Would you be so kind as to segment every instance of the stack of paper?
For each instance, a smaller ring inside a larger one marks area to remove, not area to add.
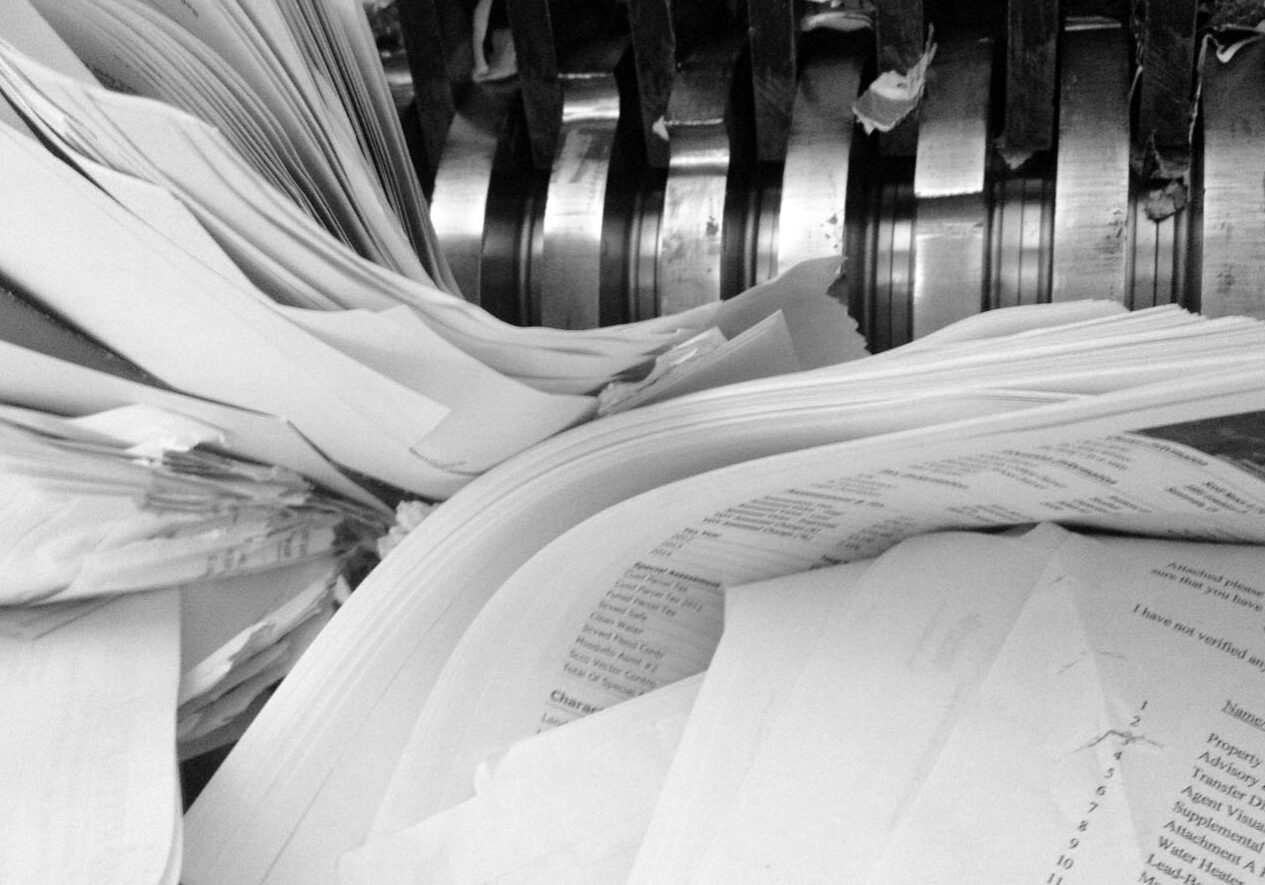
[[[344,856],[340,873],[345,884],[516,881],[608,883],[939,883],[1028,881],[1076,875],[1088,881],[1252,881],[1265,859],[1258,768],[1264,755],[1262,695],[1265,547],[1077,535],[1045,524],[1023,535],[932,534],[902,542],[872,561],[810,571],[726,590],[725,631],[700,687],[697,676],[522,741],[475,774],[473,798]],[[618,819],[621,826],[559,821],[564,806]],[[671,764],[638,765],[667,748]],[[569,839],[559,846],[549,834],[560,829]],[[577,764],[567,773],[559,751]]]
[[[370,539],[382,522],[364,508],[317,491],[302,477],[277,467],[252,464],[196,447],[216,442],[214,430],[179,415],[137,405],[72,420],[14,406],[0,406],[0,485],[5,495],[0,510],[0,541],[6,578],[0,604],[13,605],[60,601],[172,586],[263,570],[325,554]]]
[[[517,743],[505,755],[530,761],[553,759],[551,749],[565,750],[569,758],[593,759],[607,778],[637,777],[635,789],[621,790],[615,803],[611,792],[595,790],[581,777],[570,780],[569,768],[559,790],[558,771],[539,763],[526,773],[541,776],[524,804],[513,807],[513,831],[518,840],[543,846],[538,828],[553,826],[552,818],[538,809],[565,804],[600,814],[618,813],[625,822],[612,839],[607,832],[572,832],[564,863],[581,851],[590,864],[550,867],[554,882],[625,882],[633,870],[652,816],[663,817],[666,804],[676,801],[681,849],[699,842],[713,819],[695,815],[695,806],[724,807],[723,792],[731,792],[763,720],[826,622],[822,615],[830,606],[844,602],[869,562],[796,575],[795,583],[771,584],[768,594],[755,584],[726,594],[725,633],[700,690],[700,676],[691,677]],[[348,853],[339,865],[342,883],[477,882],[479,873],[453,863],[454,831],[438,825],[483,799],[483,767],[476,774],[474,799]],[[503,822],[480,819],[481,854],[507,879],[531,882],[532,866],[545,851],[507,851],[508,813]],[[688,788],[666,793],[669,773],[678,779],[692,771]],[[648,770],[635,763],[658,750],[667,757]],[[727,713],[721,730],[702,732],[703,723],[716,723],[717,705]],[[662,728],[659,717],[665,708],[672,712],[672,728]],[[734,774],[733,779],[711,774],[713,769]]]
[[[593,394],[607,383],[642,376],[662,351],[712,326],[731,337],[785,306],[796,364],[814,368],[855,354],[855,332],[842,307],[823,293],[829,277],[811,291],[706,307],[676,316],[613,328],[571,331],[508,326],[430,282],[425,271],[406,272],[403,250],[369,243],[375,233],[399,228],[373,189],[346,170],[360,169],[367,182],[370,165],[389,171],[382,180],[411,180],[411,169],[393,145],[402,144],[379,64],[372,58],[362,12],[349,0],[306,0],[263,11],[226,1],[194,5],[115,0],[104,4],[39,3],[49,20],[104,81],[172,104],[106,90],[79,71],[56,70],[59,54],[10,25],[0,35],[0,90],[27,124],[64,159],[160,232],[169,234],[171,209],[128,197],[136,183],[119,181],[119,175],[151,183],[194,215],[251,283],[276,302],[317,310],[409,308],[443,342],[504,375],[543,391],[561,394]],[[413,184],[384,186],[424,222],[424,202]],[[358,128],[365,134],[361,152],[348,145]]]
[[[0,129],[0,186],[29,205],[22,225],[6,226],[0,236],[0,269],[13,286],[163,381],[183,391],[283,417],[294,424],[338,463],[417,495],[442,499],[493,465],[544,438],[593,416],[595,397],[541,391],[496,371],[447,341],[408,306],[380,310],[312,311],[285,308],[264,297],[165,191],[98,169],[95,177],[128,206],[144,210],[139,217],[16,132]],[[726,308],[719,318],[735,336],[801,294],[806,297],[801,323],[807,327],[842,310],[822,295],[831,271],[821,264],[792,273]],[[645,358],[576,356],[583,365],[565,386],[591,388]],[[756,372],[798,364],[798,343],[777,339],[795,362],[759,359]],[[750,377],[750,359],[735,377]],[[61,260],[67,249],[75,250],[77,261]],[[378,446],[363,446],[365,437],[378,439]]]
[[[803,614],[828,620],[795,667],[784,670],[776,704],[753,711],[732,693],[699,716],[713,676],[724,679],[725,656],[705,683],[637,862],[632,882],[914,882],[1021,881],[1068,873],[1094,881],[1130,881],[1183,868],[1201,882],[1213,868],[1245,880],[1259,869],[1263,842],[1237,806],[1200,779],[1201,758],[1222,779],[1231,754],[1256,758],[1265,746],[1237,714],[1259,681],[1260,616],[1215,595],[1223,581],[1259,590],[1265,549],[1249,547],[1107,538],[1092,540],[1045,528],[1020,541],[948,535],[904,543],[879,559],[849,598]],[[728,770],[700,761],[707,735],[722,734],[730,717],[745,722],[758,712],[768,717],[761,733],[738,732],[742,764]],[[689,809],[701,827],[688,832],[676,812]],[[797,586],[797,577],[778,581],[780,588]],[[697,792],[724,802],[690,800]],[[1233,845],[1237,861],[1217,849]]]
[[[342,881],[371,883],[509,881],[521,883],[592,885],[624,881],[629,874],[701,681],[695,676],[560,728],[520,742],[479,768],[475,776],[475,795],[464,803],[343,859]]]
[[[839,367],[695,394],[576,428],[498,467],[443,504],[368,577],[275,696],[188,815],[189,882],[332,882],[340,853],[369,836],[368,820],[378,809],[377,835],[388,835],[469,798],[471,774],[485,755],[530,733],[703,669],[720,631],[720,586],[876,554],[904,537],[942,528],[1013,524],[1048,519],[1147,533],[1188,533],[1254,540],[1260,535],[1260,515],[1187,489],[1218,487],[1253,501],[1255,477],[1201,448],[1198,436],[1158,428],[1203,419],[1226,429],[1239,421],[1212,419],[1265,409],[1260,323],[1236,320],[1224,325],[1170,309],[1128,314],[1113,306],[1088,304],[994,312],[906,349]],[[623,662],[576,676],[563,667],[580,638],[641,661],[633,676]],[[582,633],[584,624],[611,633],[621,622],[626,649]],[[621,598],[644,588],[653,611],[641,622],[642,605]],[[575,704],[549,703],[552,691],[561,689]]]
[[[419,186],[398,126],[384,125],[393,110],[368,27],[354,0],[292,2],[267,7],[233,2],[168,3],[137,0],[37,2],[35,6],[100,80],[118,89],[170,103],[212,123],[267,181],[306,210],[306,214],[359,253],[422,282],[448,287],[452,281],[436,245]]]
[[[233,739],[330,615],[344,559],[355,550],[371,548],[391,522],[391,512],[379,500],[343,475],[292,430],[277,420],[160,390],[0,341],[0,489],[0,560],[7,574],[0,598],[9,635],[31,639],[58,632],[112,595],[179,587],[184,600],[182,641],[179,740],[186,755]]]

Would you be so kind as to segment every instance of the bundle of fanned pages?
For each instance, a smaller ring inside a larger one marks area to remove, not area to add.
[[[1265,325],[1246,319],[1208,320],[1174,308],[1129,312],[1104,301],[997,310],[877,357],[693,394],[582,425],[534,447],[468,485],[429,516],[361,584],[243,737],[186,817],[187,881],[495,881],[504,871],[487,855],[481,878],[431,876],[446,861],[426,839],[456,832],[503,839],[502,848],[557,844],[529,827],[611,820],[551,810],[497,812],[506,830],[465,825],[482,807],[465,805],[499,766],[527,758],[509,747],[541,731],[584,725],[585,717],[706,670],[724,630],[729,587],[866,559],[908,538],[948,530],[1004,529],[1049,520],[1079,529],[1217,542],[1207,559],[1229,554],[1225,542],[1265,543]],[[615,769],[629,754],[582,743],[585,752],[603,753],[615,784],[640,784],[636,790],[589,797],[613,813],[654,791],[641,768],[619,781]],[[648,766],[664,752],[672,726],[638,725]],[[504,790],[525,802],[535,775],[513,770]],[[560,875],[557,866],[520,881],[624,881]],[[728,865],[710,881],[749,881]],[[751,808],[781,809],[780,799],[752,800]],[[795,875],[751,881],[836,881]]]
[[[843,306],[829,293],[841,256],[806,263],[727,301],[640,323],[586,330],[512,327],[461,297],[437,244],[359,0],[0,0],[0,190],[12,219],[0,227],[0,693],[0,880],[20,882],[217,885],[413,882],[1041,882],[1158,880],[1180,866],[1199,881],[1260,878],[1258,790],[1211,814],[1218,797],[1189,778],[1203,751],[1239,771],[1260,758],[1260,544],[1265,542],[1265,324],[1093,300],[992,311],[868,357]],[[183,818],[178,759],[235,741],[233,749]],[[1150,540],[1089,540],[1067,528]],[[1019,539],[999,532],[1049,522]]]

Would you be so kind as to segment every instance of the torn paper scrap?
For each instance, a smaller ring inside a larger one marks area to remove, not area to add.
[[[848,33],[873,28],[874,5],[864,0],[810,0],[805,11],[800,20],[800,27],[803,31],[826,29]]]
[[[926,50],[915,65],[904,75],[891,70],[881,73],[852,105],[853,112],[868,134],[875,131],[888,132],[917,107],[924,92],[927,71],[935,55],[936,46],[929,38]]]

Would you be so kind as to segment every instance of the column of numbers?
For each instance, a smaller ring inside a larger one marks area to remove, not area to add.
[[[1118,765],[1123,756],[1125,748],[1137,738],[1134,729],[1141,725],[1148,702],[1144,699],[1130,718],[1127,729],[1112,729],[1093,742],[1092,746],[1106,739],[1116,740],[1118,744],[1111,754],[1111,762],[1102,772],[1090,795],[1086,799],[1083,813],[1072,834],[1068,837],[1044,881],[1044,885],[1072,885],[1078,880],[1074,872],[1078,858],[1078,850],[1094,826],[1095,815],[1108,795],[1117,776]]]

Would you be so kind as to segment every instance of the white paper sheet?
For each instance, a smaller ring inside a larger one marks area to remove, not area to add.
[[[871,880],[876,885],[994,881],[1211,883],[1259,881],[1265,860],[1265,691],[1265,548],[1110,538],[1070,538],[1057,552],[1051,568],[967,712],[956,726]]]
[[[339,462],[405,488],[425,493],[427,468],[408,448],[441,421],[447,409],[385,378],[295,329],[263,304],[161,241],[84,180],[7,132],[0,132],[4,186],[24,207],[24,224],[3,227],[9,235],[0,239],[0,268],[20,285],[170,383],[190,391],[288,418]],[[78,251],[79,262],[60,260],[69,242]],[[363,446],[365,432],[380,436],[380,446]],[[160,323],[166,331],[160,339],[150,334],[151,323]],[[166,343],[172,335],[183,342],[178,351]]]
[[[179,671],[179,596],[172,591],[121,597],[36,640],[0,638],[0,695],[5,713],[0,763],[0,869],[6,882],[133,884],[166,882],[173,855],[179,869],[180,820],[175,748],[175,708]]]
[[[427,885],[505,882],[546,885],[619,885],[625,881],[702,678],[695,676],[558,729],[548,731],[515,744],[480,768],[472,800],[343,857],[340,879],[346,885]]]
[[[821,634],[830,630],[839,612],[846,612],[857,584],[871,563],[862,561],[725,590],[724,632],[704,679],[628,880],[631,885],[689,881],[722,824],[725,814],[749,770],[760,740],[787,700],[789,686],[803,668]]]
[[[863,882],[890,835],[890,829],[936,757],[945,734],[996,655],[1045,568],[1044,556],[1034,556],[1022,540],[949,532],[907,540],[879,558],[865,574],[846,609],[830,619],[763,741],[695,877],[666,880],[714,883],[759,882]]]
[[[895,439],[798,452],[730,467],[665,486],[610,508],[548,545],[515,573],[479,615],[453,654],[418,720],[387,803],[421,804],[423,815],[464,798],[465,775],[487,747],[533,731],[543,723],[559,723],[705,668],[720,631],[719,587],[874,555],[906,537],[946,528],[1000,526],[1055,519],[1121,531],[1245,541],[1265,540],[1265,483],[1213,454],[1126,429],[1241,410],[1249,423],[1265,402],[1260,371],[1221,379],[1224,398],[1205,385],[1169,385],[1119,400],[1139,409],[1148,398],[1154,406],[1144,417],[1113,413],[1112,397],[1029,413],[1024,427],[990,438],[988,420],[958,424],[959,437],[919,430]],[[610,636],[591,643],[582,631],[599,613]],[[568,710],[548,699],[559,689],[575,700]],[[568,650],[588,656],[577,665]],[[1205,428],[1215,438],[1217,420]]]
[[[1067,394],[992,390],[988,385],[1013,383],[1004,361],[982,365],[970,380],[943,389],[936,386],[935,353],[927,354],[932,370],[895,390],[871,397],[866,381],[817,373],[698,394],[591,423],[535,447],[476,481],[437,510],[364,582],[221,769],[190,813],[190,882],[259,881],[306,883],[331,880],[336,854],[362,839],[378,804],[381,833],[419,820],[418,759],[408,750],[409,730],[467,626],[512,570],[570,526],[625,497],[708,468],[807,446],[854,439],[827,451],[784,458],[751,469],[768,472],[769,492],[785,487],[775,476],[804,467],[806,476],[858,472],[899,455],[917,462],[938,446],[964,455],[977,452],[989,432],[1019,433],[1013,442],[1040,440],[1070,421],[1108,421],[1093,428],[1128,426],[1127,409],[1152,407],[1155,420],[1168,421],[1234,408],[1260,408],[1260,398],[1221,399],[1218,385],[1182,379],[1231,364],[1203,362],[1223,347],[1191,346],[1189,354],[1170,343],[1151,371],[1172,380],[1146,391],[1115,394],[1096,404],[1049,406]],[[698,497],[737,491],[744,471],[733,469],[664,492],[616,532],[627,539],[658,524],[663,532],[645,540],[649,548],[672,535],[664,515],[691,509],[700,518],[716,511]],[[1094,364],[1112,353],[1084,344],[1043,356],[1041,380],[1062,387],[1071,354],[1092,378]],[[1244,353],[1232,386],[1243,393],[1261,385],[1258,344]],[[491,633],[469,649],[474,668],[501,658],[506,644]],[[976,421],[866,443],[858,437],[974,417]],[[1132,313],[1104,322],[1109,328],[1152,327],[1155,315]],[[1113,384],[1132,387],[1147,379],[1146,373],[1114,376]],[[1012,357],[1031,345],[988,343]],[[591,562],[599,549],[591,543],[576,559]],[[996,417],[1019,408],[1032,409],[1022,416]],[[973,516],[956,514],[964,523],[980,524]],[[279,757],[293,762],[278,769]]]

